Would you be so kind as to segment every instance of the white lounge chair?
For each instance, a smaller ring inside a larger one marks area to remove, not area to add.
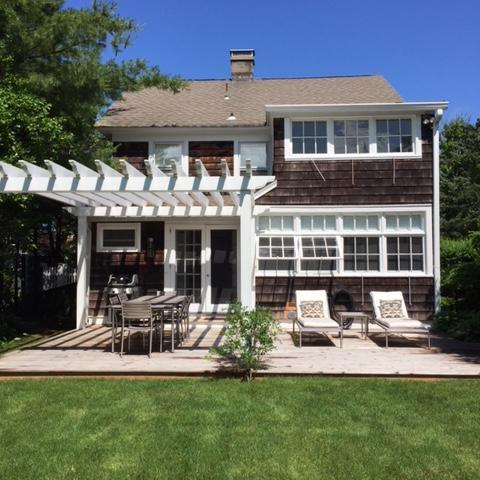
[[[295,332],[295,325],[297,325],[299,330],[299,347],[302,348],[302,333],[307,332],[324,333],[333,332],[338,334],[340,338],[340,347],[343,347],[343,326],[331,318],[327,295],[325,290],[314,290],[300,291],[296,290],[296,303],[297,317],[293,321],[293,332]]]
[[[385,345],[388,349],[388,338],[389,334],[402,333],[415,333],[426,334],[428,346],[430,350],[430,333],[431,325],[409,317],[404,300],[402,292],[398,291],[387,292],[373,291],[370,294],[373,306],[374,313],[373,322],[382,328],[385,333]]]

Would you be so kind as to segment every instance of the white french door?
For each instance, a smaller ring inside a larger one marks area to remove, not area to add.
[[[234,225],[207,225],[193,222],[189,224],[165,224],[165,271],[164,275],[165,291],[176,291],[180,294],[193,295],[191,312],[225,312],[229,302],[238,297],[239,270],[237,267],[239,254],[238,249],[238,228]]]

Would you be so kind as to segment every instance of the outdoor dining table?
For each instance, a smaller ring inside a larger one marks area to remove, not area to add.
[[[175,309],[180,307],[187,297],[183,295],[178,295],[175,293],[169,293],[162,295],[145,295],[128,300],[124,303],[150,303],[153,312],[162,312],[162,329],[163,327],[163,319],[169,312],[171,316],[171,327],[172,331],[171,335],[172,341],[171,348],[173,353],[175,348],[174,341],[175,343],[175,320],[174,322]],[[121,311],[122,305],[120,304],[115,304],[113,305],[109,305],[108,316],[110,323],[111,323],[116,312]],[[116,330],[112,329],[112,352],[115,339]]]

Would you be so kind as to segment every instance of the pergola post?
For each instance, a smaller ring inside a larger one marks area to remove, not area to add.
[[[87,323],[88,303],[88,228],[87,217],[84,215],[79,215],[77,222],[77,281],[76,304],[76,325],[77,329],[81,329],[85,327]]]
[[[251,308],[255,307],[255,271],[254,267],[255,257],[255,223],[253,214],[252,195],[250,192],[244,192],[241,194],[240,227],[240,252],[241,252],[239,265],[240,271],[240,301],[244,307]]]

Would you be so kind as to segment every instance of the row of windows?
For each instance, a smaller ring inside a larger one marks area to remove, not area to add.
[[[333,154],[367,154],[371,152],[370,137],[370,121],[366,118],[356,120],[333,120],[333,131],[329,135],[328,120],[316,121],[291,121],[291,130],[292,154],[329,154],[328,143],[333,144]],[[376,153],[412,153],[414,138],[412,128],[412,119],[379,119],[374,122],[374,136],[376,143]]]
[[[422,215],[418,214],[412,214],[390,215],[344,215],[338,217],[338,223],[336,215],[303,215],[299,216],[299,227],[295,227],[295,216],[259,216],[257,222],[258,232],[294,232],[299,228],[299,232],[309,232],[364,231],[373,232],[386,230],[394,232],[399,231],[423,231],[423,224]]]
[[[296,262],[300,261],[300,271],[337,271],[342,258],[337,237],[315,236],[317,237],[303,236],[299,237],[289,236],[274,237],[260,236],[258,240],[258,269],[269,271],[291,271],[296,270]],[[360,272],[381,271],[382,253],[382,236],[356,236],[354,237],[344,237],[339,241],[343,241],[343,271]],[[385,271],[424,271],[424,240],[422,236],[387,236],[384,257],[385,261]]]
[[[267,146],[266,142],[239,142],[239,148],[240,168],[244,168],[248,159],[251,163],[253,170],[267,170]],[[179,142],[177,143],[166,143],[156,143],[154,146],[154,150],[155,164],[163,171],[167,173],[171,172],[171,162],[175,160],[176,164],[181,162],[183,149],[183,144]]]

